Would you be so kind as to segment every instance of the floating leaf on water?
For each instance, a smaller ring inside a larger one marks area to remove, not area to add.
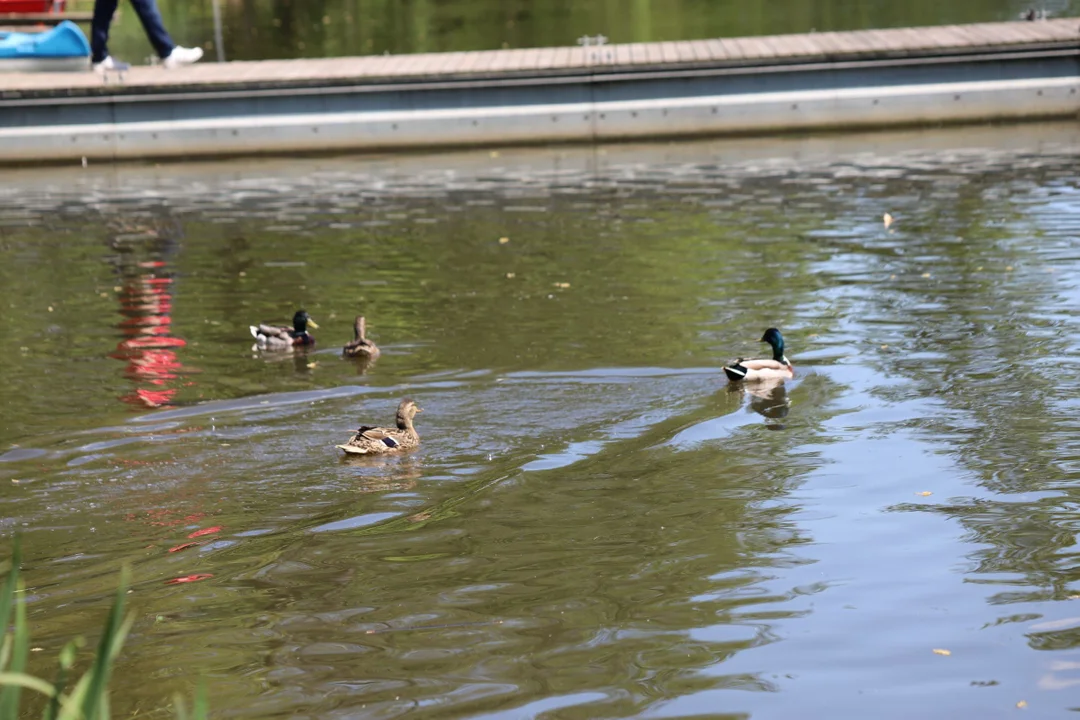
[[[507,237],[500,237],[498,241],[501,245],[507,244],[509,242],[509,238]]]
[[[208,528],[197,530],[189,534],[187,537],[191,539],[206,535],[220,532],[224,528],[221,526],[214,526]]]
[[[570,283],[566,282],[558,282],[554,283],[555,288],[565,289],[570,288]]]
[[[889,345],[885,344],[881,345],[881,347],[882,350],[887,350],[889,347]]]
[[[1013,271],[1013,266],[1009,265],[1010,266],[1006,266],[1005,270],[1008,271]]]
[[[932,491],[923,491],[916,493],[916,494],[923,497],[927,497],[932,495]]]
[[[936,648],[931,651],[935,654],[943,656],[951,656],[951,651],[946,649]]]
[[[932,277],[930,273],[926,272],[928,273],[924,273],[920,276],[923,278],[930,278]]]
[[[1026,708],[1028,704],[1025,700],[1022,700],[1016,703],[1016,707],[1020,709]]]
[[[317,361],[309,363],[305,366],[309,369],[313,369],[317,367],[318,363]]]
[[[511,279],[515,278],[515,273],[511,272],[506,273],[506,279]]]
[[[883,223],[886,230],[893,224],[894,220],[893,216],[887,212],[883,216]]]

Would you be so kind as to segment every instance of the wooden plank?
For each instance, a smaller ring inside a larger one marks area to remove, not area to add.
[[[863,30],[852,33],[849,38],[852,45],[852,51],[862,56],[875,55],[882,53],[885,49],[881,41],[873,32]]]
[[[902,41],[902,45],[909,51],[908,54],[913,54],[930,49],[936,49],[939,45],[938,41],[925,31],[925,29],[904,29],[899,32]]]
[[[382,75],[384,69],[391,61],[389,56],[369,56],[361,59],[357,62],[346,65],[346,68],[350,71],[350,75],[354,77],[365,78],[369,78],[378,77]]]
[[[473,68],[474,71],[481,72],[495,72],[503,69],[503,60],[505,51],[485,51],[480,53],[480,57],[477,63]]]
[[[573,68],[582,68],[588,66],[585,48],[581,47],[574,47],[569,48],[568,65],[566,66]]]
[[[948,33],[943,32],[940,27],[920,28],[918,40],[912,40],[921,48],[938,50],[952,47],[952,40]]]
[[[744,53],[747,58],[756,58],[760,59],[769,58],[773,58],[777,56],[775,51],[759,37],[740,38],[740,41],[744,47]]]
[[[933,35],[942,39],[942,47],[948,49],[963,49],[967,47],[971,44],[966,36],[954,26],[945,25],[933,28],[932,31]]]
[[[871,33],[877,40],[880,44],[883,50],[891,56],[895,56],[898,53],[902,53],[907,50],[908,41],[906,36],[902,31],[894,30],[872,30]]]
[[[865,31],[871,43],[875,45],[877,49],[877,54],[892,57],[905,55],[904,50],[905,44],[898,33],[873,30],[875,31]]]
[[[440,58],[440,65],[439,74],[444,75],[452,75],[461,74],[463,65],[466,61],[466,52],[456,51],[454,52],[437,54]]]
[[[54,25],[66,20],[78,23],[88,23],[92,21],[93,12],[66,12],[64,13],[0,13],[0,24],[17,26],[43,24],[50,24]]]
[[[832,58],[843,53],[842,47],[835,38],[836,33],[828,32],[821,32],[814,35],[814,41],[819,48],[822,55],[827,57]]]
[[[858,40],[854,33],[846,32],[839,32],[837,33],[832,33],[832,39],[837,45],[841,53],[845,55],[852,55],[856,54],[862,50],[861,44]]]
[[[557,47],[555,53],[554,66],[558,68],[563,68],[570,67],[570,53],[571,47]]]
[[[813,57],[821,55],[820,50],[813,40],[813,36],[808,34],[798,34],[800,35],[782,36],[775,36],[778,42],[782,42],[785,53],[788,57]]]
[[[723,52],[727,60],[742,60],[745,56],[741,45],[730,38],[726,39],[718,39],[716,42],[720,43]]]
[[[613,59],[613,63],[621,66],[633,64],[633,60],[631,46],[627,44],[617,44],[612,46],[611,47],[614,54]]]
[[[979,46],[991,45],[998,41],[1001,36],[1008,33],[1001,32],[1006,28],[995,29],[984,24],[973,24],[967,25],[959,26],[963,31],[971,40],[974,45]]]
[[[711,62],[721,62],[727,60],[728,58],[721,40],[717,39],[712,39],[704,41],[709,54],[707,59]]]
[[[677,62],[684,63],[693,63],[696,59],[696,54],[691,42],[687,41],[678,41],[673,44]]]
[[[964,25],[951,25],[946,27],[957,39],[958,47],[963,47],[967,48],[974,47],[978,47],[982,42],[978,35],[969,31]]]
[[[554,67],[554,62],[556,54],[556,48],[543,48],[538,51],[537,61],[535,67],[538,70],[548,69]]]
[[[634,43],[627,46],[630,48],[631,62],[634,64],[644,64],[649,62],[649,57],[644,43]]]
[[[658,43],[645,43],[642,46],[646,56],[646,62],[649,64],[660,64],[664,61],[662,52]]]
[[[760,42],[764,43],[772,53],[774,57],[786,59],[797,57],[801,54],[800,49],[802,36],[798,35],[770,35],[758,39]]]
[[[417,66],[418,63],[415,56],[403,54],[401,55],[391,55],[394,61],[388,64],[384,71],[387,75],[394,76],[403,76],[411,74],[410,68]]]
[[[693,41],[689,41],[688,43],[694,56],[694,60],[699,63],[711,61],[711,53],[709,41],[699,40],[695,40]]]
[[[536,51],[512,49],[504,49],[500,54],[497,61],[503,70],[509,72],[519,72],[524,69],[533,69],[536,61]]]
[[[663,63],[677,63],[679,60],[676,48],[676,43],[668,41],[658,43]]]
[[[1013,34],[1020,38],[1020,42],[1026,43],[1054,41],[1056,35],[1052,27],[1043,21],[1036,21],[1032,22],[1011,23]]]
[[[459,67],[459,73],[466,73],[474,71],[475,67],[480,60],[481,56],[481,53],[477,51],[467,51],[461,59]]]
[[[725,47],[730,48],[739,58],[744,60],[759,59],[773,56],[772,52],[766,48],[754,38],[728,38],[723,40]]]

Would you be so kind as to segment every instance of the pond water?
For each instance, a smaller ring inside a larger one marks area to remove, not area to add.
[[[1077,0],[962,0],[952,2],[857,0],[771,0],[762,3],[737,0],[642,0],[590,2],[554,0],[220,0],[225,58],[241,60],[302,57],[325,57],[574,45],[580,37],[602,35],[614,42],[640,42],[787,33],[1014,20],[1020,12],[1036,7],[1058,16],[1077,13]],[[203,45],[214,58],[213,0],[159,1],[168,28],[178,43]],[[129,60],[140,61],[152,51],[134,14],[124,3],[112,34],[111,51]],[[89,7],[91,0],[68,0]]]
[[[8,171],[0,192],[1,526],[23,535],[35,672],[50,676],[58,649],[76,633],[96,637],[123,563],[132,566],[135,625],[114,677],[115,716],[168,717],[170,698],[205,677],[218,718],[1003,717],[1023,703],[1031,717],[1054,717],[1080,705],[1080,582],[1074,538],[1080,521],[1080,182],[1080,127],[1073,123],[850,136],[207,164]],[[359,422],[389,422],[403,396],[419,401],[421,448],[403,457],[347,462],[335,448]],[[783,329],[798,376],[784,386],[756,393],[726,385],[721,364],[763,350],[758,338],[769,325]],[[252,355],[249,323],[287,320],[301,306],[320,323],[314,352],[281,360]],[[384,354],[368,367],[339,358],[358,311]]]

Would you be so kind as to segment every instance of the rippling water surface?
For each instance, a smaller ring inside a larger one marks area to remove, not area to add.
[[[120,717],[170,717],[169,698],[205,677],[219,718],[1004,717],[1025,702],[1028,716],[1055,717],[1080,705],[1080,581],[1074,540],[1080,520],[1080,326],[1080,130],[1073,124],[829,138],[202,165],[7,172],[0,193],[0,356],[2,532],[23,533],[36,672],[46,674],[65,640],[99,628],[122,563],[133,566],[135,626],[118,668],[112,705]],[[422,448],[399,458],[345,462],[333,448],[360,422],[389,422],[402,396],[417,398]],[[762,351],[756,339],[771,324],[783,329],[799,376],[784,387],[753,393],[727,387],[719,367],[733,357]],[[249,322],[286,320],[302,305],[320,324],[316,351],[276,361],[252,355]],[[359,311],[384,355],[368,367],[338,357]]]

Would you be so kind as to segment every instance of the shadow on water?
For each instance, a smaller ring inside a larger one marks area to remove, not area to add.
[[[71,635],[98,625],[121,561],[133,565],[136,625],[117,672],[153,680],[115,688],[117,713],[165,713],[172,693],[207,675],[215,710],[229,717],[851,717],[907,717],[932,705],[945,717],[1063,709],[1076,679],[1074,450],[1078,294],[1076,126],[865,136],[409,157],[111,169],[98,174],[27,171],[0,193],[0,303],[11,309],[0,332],[2,528],[24,532],[37,672]],[[344,461],[335,447],[361,422],[385,423],[405,395],[422,403],[420,449],[400,456]],[[782,326],[799,374],[783,386],[728,386],[719,366],[757,351],[762,327]],[[276,360],[252,356],[249,323],[288,317],[303,306],[320,321],[314,350]],[[360,311],[383,352],[376,365],[360,366],[339,356]],[[133,227],[183,229],[116,242],[118,217]],[[117,402],[143,389],[154,402]]]

